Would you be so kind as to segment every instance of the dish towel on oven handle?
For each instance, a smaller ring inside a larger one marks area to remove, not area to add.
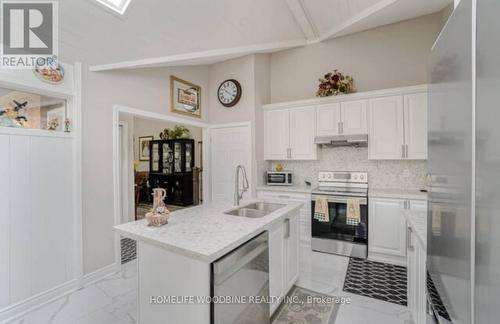
[[[314,218],[320,222],[330,222],[328,203],[327,199],[324,197],[316,197],[315,201],[315,205]]]
[[[359,199],[355,199],[351,198],[347,199],[346,222],[347,225],[355,225],[355,226],[359,224],[361,220],[360,219],[360,203]]]

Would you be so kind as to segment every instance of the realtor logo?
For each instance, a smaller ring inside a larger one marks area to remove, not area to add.
[[[27,69],[37,66],[45,66],[53,62],[58,53],[57,40],[57,2],[53,1],[16,1],[1,1],[1,8],[2,27],[1,36],[1,68],[8,68]]]

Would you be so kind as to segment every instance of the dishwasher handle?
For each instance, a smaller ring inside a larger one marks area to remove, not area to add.
[[[262,253],[268,249],[268,233],[264,232],[236,249],[213,263],[214,284],[219,285],[223,283],[239,270]]]

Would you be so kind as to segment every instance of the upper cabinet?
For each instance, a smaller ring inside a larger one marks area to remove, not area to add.
[[[319,136],[337,135],[340,134],[341,112],[341,107],[340,103],[331,103],[327,104],[317,105],[316,117],[317,115],[316,126],[317,128],[316,135]]]
[[[264,148],[266,160],[317,160],[317,146],[314,142],[314,138],[324,136],[368,134],[368,155],[371,160],[410,160],[427,159],[427,89],[425,85],[407,87],[382,90],[323,98],[319,98],[264,105]]]
[[[427,159],[427,93],[420,93],[418,94],[404,95],[405,139],[407,158],[412,159]]]
[[[404,134],[403,101],[402,95],[372,99],[369,102],[369,134],[368,138],[369,142],[369,159],[398,159],[404,157]]]
[[[383,97],[369,100],[369,159],[427,159],[427,92],[413,94]]]
[[[314,106],[301,107],[288,109],[270,110],[264,112],[264,132],[265,160],[313,160],[317,159],[317,146],[314,142],[316,117]]]
[[[333,103],[318,105],[317,108],[317,119],[316,123],[317,133],[316,131],[317,136],[360,134],[367,134],[367,100],[359,100],[357,101],[347,101],[339,103]]]
[[[270,160],[283,160],[288,159],[289,155],[288,156],[290,145],[290,117],[289,110],[272,110],[264,112],[264,119],[265,159]]]

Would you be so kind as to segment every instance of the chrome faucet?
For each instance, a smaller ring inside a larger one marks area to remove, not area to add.
[[[242,165],[238,165],[236,168],[235,181],[234,203],[235,206],[238,206],[243,196],[243,193],[247,191],[249,189],[249,185],[245,169]],[[240,192],[239,184],[240,180],[239,179],[240,173],[240,169],[243,176],[243,187]]]

